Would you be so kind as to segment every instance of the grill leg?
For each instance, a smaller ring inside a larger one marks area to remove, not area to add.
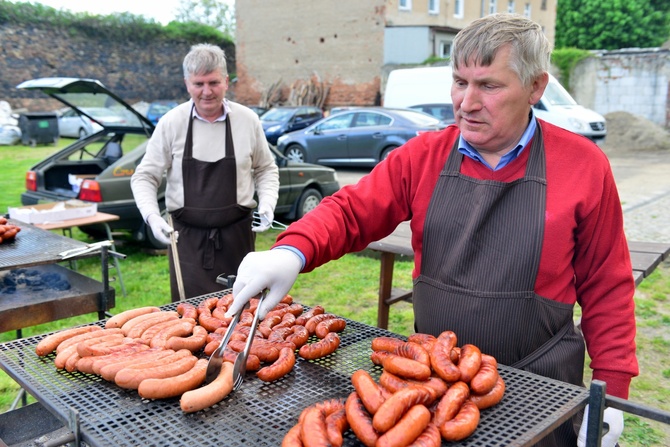
[[[593,380],[590,389],[589,408],[586,443],[586,447],[601,447],[603,416],[605,407],[606,389],[606,385],[604,381]]]

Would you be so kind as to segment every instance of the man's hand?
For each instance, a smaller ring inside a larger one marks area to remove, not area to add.
[[[147,219],[147,223],[150,227],[155,238],[160,242],[168,246],[171,242],[169,236],[173,231],[173,230],[162,217],[155,213],[149,215]]]
[[[261,307],[256,310],[261,319],[284,298],[295,282],[302,267],[302,261],[298,255],[287,249],[277,248],[268,251],[252,252],[246,255],[240,264],[233,287],[234,300],[225,316],[233,316],[252,298],[258,295],[265,289],[269,289]]]
[[[616,446],[619,438],[623,431],[624,425],[623,412],[620,410],[612,408],[605,408],[603,416],[603,422],[608,424],[609,428],[608,432],[602,437],[601,447],[612,447]],[[577,442],[578,447],[585,447],[586,441],[588,421],[589,405],[587,405],[585,411]]]
[[[255,225],[252,225],[252,231],[257,232],[263,232],[268,230],[272,225],[274,219],[274,215],[273,210],[269,207],[265,205],[260,205],[258,211],[259,218],[260,222],[255,222]]]

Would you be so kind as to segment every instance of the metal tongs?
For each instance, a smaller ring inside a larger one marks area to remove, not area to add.
[[[275,220],[274,219],[271,223],[270,227],[271,229],[280,230],[286,230],[288,227],[288,225],[282,223]],[[262,224],[261,217],[259,213],[254,211],[253,213],[252,228],[260,227]]]
[[[238,354],[233,365],[233,390],[237,390],[241,386],[246,372],[247,360],[259,321],[259,309],[267,293],[267,288],[261,294],[253,319],[249,334],[243,351]],[[241,315],[243,311],[249,308],[250,305],[248,301],[243,308],[234,316],[219,346],[211,355],[206,372],[206,383],[210,383],[219,376],[223,361],[223,353],[230,339],[235,327],[238,323]]]
[[[85,245],[87,246],[72,249],[64,251],[57,255],[63,260],[78,256],[92,252],[96,251],[105,246],[108,247],[113,246],[113,241],[108,240]]]

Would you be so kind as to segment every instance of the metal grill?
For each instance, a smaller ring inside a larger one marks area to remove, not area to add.
[[[0,244],[0,270],[11,268],[27,267],[58,262],[62,259],[57,254],[63,251],[87,246],[83,242],[61,236],[57,234],[36,227],[32,225],[10,219],[9,223],[19,226],[21,230],[14,240]]]
[[[143,400],[135,391],[124,390],[96,376],[55,370],[53,356],[38,358],[33,351],[44,335],[0,344],[0,364],[11,377],[65,422],[72,408],[78,413],[82,441],[91,446],[220,446],[278,446],[286,433],[296,422],[303,409],[316,402],[334,398],[345,398],[354,390],[349,377],[358,369],[367,369],[376,380],[382,371],[369,360],[372,339],[379,336],[398,336],[382,329],[347,320],[347,327],[341,335],[341,344],[337,351],[329,356],[312,361],[298,360],[292,372],[276,382],[265,383],[248,372],[242,387],[211,408],[192,414],[183,414],[177,398],[158,401]],[[588,400],[588,390],[501,365],[500,372],[506,383],[506,393],[502,403],[481,413],[481,421],[474,435],[462,442],[447,445],[474,446],[520,446],[531,445],[584,406]],[[361,446],[352,431],[345,434],[345,446]],[[187,300],[196,305],[203,299],[229,292],[217,293]],[[169,304],[163,310],[174,310],[177,304]]]

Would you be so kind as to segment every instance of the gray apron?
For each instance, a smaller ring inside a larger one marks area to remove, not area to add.
[[[437,335],[446,330],[456,332],[459,346],[470,343],[479,347],[483,353],[493,355],[500,363],[573,384],[582,385],[585,350],[583,338],[573,324],[573,306],[535,295],[534,288],[541,257],[546,203],[545,153],[539,122],[530,147],[529,159],[524,177],[509,183],[471,178],[459,173],[463,156],[458,150],[458,137],[439,177],[428,208],[424,229],[421,271],[414,284],[413,300],[416,332]],[[569,420],[536,445],[546,446],[576,446],[576,433]]]
[[[236,163],[230,121],[230,113],[226,118],[225,157],[215,162],[205,162],[193,158],[192,113],[189,120],[182,162],[182,168],[184,191],[184,206],[172,213],[174,227],[179,233],[178,243],[179,257],[186,298],[221,291],[223,287],[215,281],[219,274],[235,274],[244,256],[255,249],[252,228],[252,209],[237,204]],[[169,254],[172,302],[179,301],[179,296],[172,256]]]

